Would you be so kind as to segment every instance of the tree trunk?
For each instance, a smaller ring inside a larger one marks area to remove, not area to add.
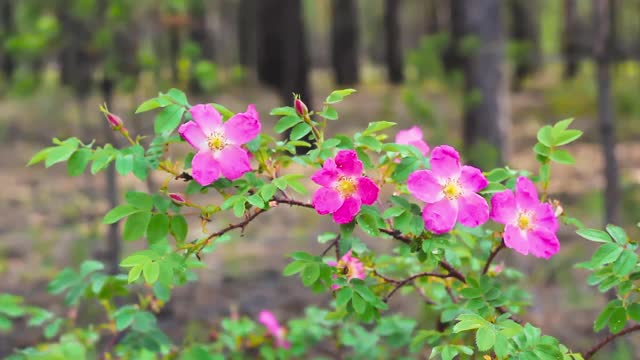
[[[598,120],[600,125],[601,141],[605,166],[605,178],[606,182],[604,195],[605,199],[605,223],[619,223],[619,203],[620,197],[618,169],[615,151],[615,113],[611,89],[612,89],[610,69],[612,36],[611,21],[612,2],[608,0],[593,0],[593,21],[596,29],[595,33],[594,54],[596,62],[596,78],[598,90]]]
[[[238,28],[238,49],[239,63],[245,67],[250,69],[255,68],[256,62],[256,29],[257,7],[256,0],[240,0],[238,7],[238,18],[237,22]]]
[[[443,55],[444,67],[448,73],[458,70],[463,70],[464,64],[464,57],[461,50],[461,45],[465,32],[465,0],[449,0],[449,26],[450,38],[446,49]]]
[[[6,82],[9,84],[16,66],[16,62],[13,56],[6,51],[2,45],[6,39],[7,35],[13,34],[15,31],[15,16],[14,11],[15,9],[13,0],[0,0],[0,34],[3,36],[0,36],[0,71],[4,76]]]
[[[357,5],[355,0],[332,0],[332,19],[333,19],[331,31],[332,51],[332,64],[336,83],[340,85],[351,85],[359,82],[359,66],[358,62],[359,46],[359,38]]]
[[[207,30],[207,9],[204,0],[190,0],[189,5],[189,37],[192,42],[198,45],[200,52],[200,57],[205,60],[212,61],[214,56],[213,40]],[[198,80],[193,73],[189,78],[189,88],[192,93],[197,94],[202,94],[203,90]]]
[[[477,164],[490,165],[503,164],[507,161],[508,147],[509,122],[507,105],[508,99],[502,30],[502,20],[500,14],[500,0],[465,0],[464,22],[466,35],[478,37],[478,46],[469,53],[465,63],[465,96],[466,100],[463,137],[466,151],[469,155],[478,154],[469,158]]]
[[[578,35],[579,21],[576,0],[564,0],[564,17],[563,48],[563,53],[565,60],[565,68],[564,75],[565,79],[574,78],[578,72],[579,62],[579,52]]]
[[[539,15],[540,3],[528,0],[511,0],[510,4],[512,31],[512,38],[518,42],[520,50],[518,54],[515,66],[512,86],[516,90],[520,89],[525,78],[529,76],[539,69],[541,60],[539,36]]]
[[[403,58],[399,18],[399,10],[400,0],[385,0],[384,26],[385,30],[385,45],[388,81],[393,84],[397,84],[402,83],[404,79],[403,68]]]

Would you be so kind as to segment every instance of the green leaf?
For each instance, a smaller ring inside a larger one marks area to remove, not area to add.
[[[354,89],[343,89],[341,90],[336,90],[334,91],[326,98],[325,103],[327,104],[331,104],[336,103],[341,101],[347,96],[357,91]]]
[[[168,215],[162,213],[152,215],[147,228],[147,238],[150,244],[156,243],[166,238],[169,232],[170,221]]]
[[[175,215],[171,217],[171,221],[170,226],[171,232],[176,240],[181,243],[185,241],[188,231],[188,224],[184,216],[180,215]]]
[[[454,333],[457,333],[474,329],[477,329],[488,325],[487,321],[478,315],[474,314],[462,314],[456,318],[460,321],[454,325],[453,330]]]
[[[297,116],[297,114],[294,108],[289,106],[285,106],[287,107],[280,107],[272,109],[269,114],[275,116]]]
[[[115,166],[117,171],[119,175],[123,176],[127,175],[133,171],[134,165],[134,157],[131,153],[126,155],[121,155],[116,157]]]
[[[633,303],[627,308],[627,312],[630,318],[636,322],[640,322],[640,304],[638,303]]]
[[[143,272],[146,283],[151,284],[155,283],[157,280],[159,275],[160,267],[159,263],[155,261],[151,262],[147,262],[143,267]]]
[[[184,106],[189,106],[185,93],[178,89],[172,88],[168,90],[168,92],[164,95],[169,98],[175,103]]]
[[[366,309],[366,303],[362,297],[357,293],[353,293],[351,299],[351,303],[356,313],[360,314],[364,314],[364,313]]]
[[[636,267],[638,260],[638,255],[634,252],[630,250],[624,250],[621,254],[619,258],[614,262],[613,267],[613,271],[618,277],[622,277],[627,275],[633,271]]]
[[[111,210],[104,216],[103,220],[103,224],[112,224],[118,221],[124,217],[128,216],[136,212],[140,211],[139,209],[131,205],[127,204],[123,204],[116,207]]]
[[[547,146],[541,143],[536,143],[533,148],[533,150],[535,153],[545,157],[548,157],[550,153],[550,148]]]
[[[49,147],[44,149],[43,149],[36,153],[29,161],[26,166],[30,166],[40,162],[45,161],[50,151],[56,147]]]
[[[610,234],[614,241],[621,245],[625,245],[628,241],[628,237],[624,229],[618,226],[612,224],[608,224],[606,227],[606,231]]]
[[[379,235],[380,233],[377,223],[376,219],[373,215],[366,213],[362,213],[358,215],[356,220],[361,229],[365,231],[368,234],[375,237]]]
[[[294,261],[290,263],[283,269],[283,275],[286,276],[291,276],[295,274],[300,272],[306,267],[307,263],[303,261]]]
[[[104,268],[104,264],[98,261],[92,260],[86,260],[81,264],[80,271],[80,277],[84,277],[89,274],[96,271],[103,270]]]
[[[594,266],[599,266],[613,262],[619,257],[623,250],[623,248],[616,244],[611,243],[607,243],[599,247],[594,254],[591,261]]]
[[[152,260],[148,257],[148,256],[137,253],[136,253],[127,257],[120,262],[120,266],[123,267],[132,267],[138,265],[142,265]]]
[[[135,112],[136,114],[152,110],[158,108],[166,106],[168,104],[159,101],[157,98],[153,98],[143,102],[143,103],[139,105]]]
[[[392,207],[387,209],[386,209],[382,215],[383,219],[387,219],[394,218],[404,213],[405,211],[406,210],[400,207]]]
[[[136,281],[140,276],[142,272],[143,266],[144,265],[136,265],[129,270],[128,279],[128,283],[130,284]]]
[[[58,318],[46,326],[44,330],[44,335],[46,339],[50,339],[56,336],[58,333],[63,323],[63,319],[62,318]]]
[[[265,207],[265,203],[263,199],[261,198],[259,194],[254,194],[252,195],[247,197],[247,201],[252,205],[258,208],[264,209]]]
[[[127,241],[132,241],[136,240],[140,238],[144,235],[146,231],[151,217],[151,213],[146,211],[141,211],[136,213],[131,214],[127,219],[124,226],[123,235],[123,239]]]
[[[476,345],[480,351],[486,351],[490,349],[494,346],[496,339],[496,334],[493,328],[487,327],[482,327],[477,330],[476,335]]]
[[[539,142],[548,147],[549,147],[553,146],[552,127],[549,125],[547,125],[538,130],[537,137],[537,138]]]
[[[302,272],[301,276],[303,284],[307,287],[311,286],[313,284],[319,279],[320,273],[320,269],[319,264],[315,263],[314,264],[310,264],[306,266]]]
[[[494,183],[498,183],[503,181],[510,177],[510,174],[506,169],[502,168],[497,168],[495,169],[494,169],[488,173],[486,173],[486,179],[490,182]]]
[[[594,229],[580,229],[576,231],[578,235],[586,239],[591,241],[607,243],[611,242],[611,238],[610,237],[606,232]]]
[[[163,109],[157,116],[154,123],[154,132],[157,134],[168,134],[174,131],[178,126],[181,123],[182,117],[185,111],[184,107],[177,105],[170,105]]]
[[[573,129],[569,129],[571,130],[566,130],[559,134],[555,135],[554,134],[554,138],[555,146],[560,146],[568,144],[576,140],[582,136],[583,132],[579,130]]]
[[[398,123],[386,121],[379,121],[375,122],[370,122],[367,128],[362,134],[364,136],[371,135],[375,133],[391,127],[397,124]]]
[[[280,119],[276,124],[273,130],[277,133],[281,133],[290,128],[303,121],[302,120],[302,119],[294,113],[294,115],[285,116]]]
[[[125,194],[125,198],[128,203],[136,207],[141,210],[145,210],[150,211],[153,206],[153,197],[147,193],[132,191],[130,191]]]
[[[353,293],[352,289],[346,286],[339,289],[336,296],[336,308],[342,307],[343,306],[347,304],[352,297]]]
[[[87,166],[93,155],[92,151],[86,148],[81,148],[74,152],[70,157],[67,164],[68,176],[78,176],[82,174],[85,170]]]
[[[621,307],[614,309],[609,320],[609,328],[611,333],[615,334],[619,332],[623,329],[627,322],[627,313],[625,309]]]
[[[310,125],[306,123],[298,123],[292,130],[290,135],[290,139],[293,140],[298,140],[302,138],[308,134],[312,130]]]
[[[94,175],[100,171],[106,168],[110,163],[110,162],[114,160],[114,149],[108,145],[104,147],[106,148],[96,149],[93,155],[92,160],[93,161],[90,170],[91,174]]]
[[[47,154],[45,162],[45,167],[47,168],[57,163],[62,162],[68,160],[71,156],[77,149],[77,143],[75,146],[71,144],[66,144],[51,149]]]
[[[330,106],[325,106],[323,110],[318,115],[328,120],[337,120],[338,118],[338,114],[335,108],[334,108]]]
[[[550,154],[550,159],[555,162],[562,164],[575,164],[575,160],[571,154],[568,151],[559,149],[554,149]]]
[[[265,202],[267,202],[271,200],[275,194],[277,190],[276,186],[272,184],[265,184],[260,190],[260,195]]]
[[[558,121],[553,127],[553,133],[555,137],[555,135],[565,131],[568,127],[574,120],[573,118],[568,118]]]

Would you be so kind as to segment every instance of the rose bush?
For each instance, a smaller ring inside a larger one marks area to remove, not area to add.
[[[639,322],[637,244],[619,227],[610,225],[603,231],[587,228],[564,212],[558,202],[549,200],[550,163],[573,164],[573,157],[561,147],[578,139],[582,132],[570,128],[571,118],[540,129],[534,151],[540,166],[536,173],[508,168],[481,169],[461,163],[459,152],[445,143],[430,150],[418,127],[398,131],[393,142],[388,133],[394,122],[372,122],[361,133],[326,137],[326,127],[339,118],[335,105],[356,90],[348,89],[331,92],[318,112],[311,111],[297,96],[292,107],[273,108],[270,115],[279,117],[274,132],[290,134],[283,141],[261,127],[260,117],[253,104],[237,115],[220,104],[190,105],[185,94],[175,88],[141,104],[136,113],[157,111],[153,139],[145,150],[137,133],[134,139],[121,118],[103,109],[112,128],[128,141],[126,148],[85,144],[76,138],[58,141],[35,155],[28,165],[44,162],[46,167],[66,161],[70,175],[100,172],[113,162],[120,176],[132,173],[142,181],[154,170],[167,174],[162,186],[156,193],[128,192],[123,203],[103,216],[105,225],[122,221],[124,240],[145,240],[146,248],[127,255],[120,264],[126,274],[106,275],[100,262],[85,261],[78,271],[66,268],[48,286],[52,294],[64,294],[65,305],[75,308],[81,302],[101,303],[106,319],[81,326],[68,317],[24,304],[21,298],[9,295],[0,296],[0,323],[8,330],[13,319],[26,317],[30,326],[43,326],[46,343],[16,351],[12,358],[238,359],[243,358],[370,358],[515,359],[587,359],[618,336],[638,330]],[[291,261],[282,272],[286,276],[298,275],[305,286],[316,292],[332,293],[333,300],[319,308],[309,306],[302,317],[281,323],[270,310],[224,319],[208,342],[172,341],[158,326],[156,315],[171,297],[171,289],[196,280],[194,271],[214,243],[230,239],[234,230],[246,228],[257,217],[284,205],[300,208],[310,216],[331,214],[336,230],[317,236],[327,249],[317,256],[302,250],[289,254]],[[585,239],[602,243],[591,259],[577,266],[591,272],[588,282],[603,291],[614,289],[617,297],[609,302],[594,322],[595,332],[607,327],[612,334],[585,351],[566,346],[521,319],[529,304],[519,270],[491,264],[498,251],[513,249],[519,256],[531,254],[543,262],[562,250],[557,233],[561,224],[574,228]],[[396,296],[410,296],[438,314],[433,325],[389,311],[387,304]],[[217,230],[205,225],[205,236],[189,230],[184,210],[196,211],[203,222],[230,214],[238,220]],[[373,240],[394,243],[393,252],[377,253],[366,245]],[[186,145],[196,150],[179,159],[169,158],[167,149]],[[313,187],[307,188],[302,181],[307,175],[290,170],[293,163],[308,167]],[[185,193],[170,192],[173,181],[188,182]],[[123,305],[119,298],[137,292],[139,302]],[[192,194],[205,194],[203,204],[189,199]],[[298,155],[299,148],[307,148],[306,154]]]

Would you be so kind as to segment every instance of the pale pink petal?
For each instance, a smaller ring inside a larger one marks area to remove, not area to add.
[[[335,212],[337,210],[342,206],[344,201],[340,195],[337,191],[331,188],[327,188],[323,187],[316,190],[313,196],[312,202],[315,209],[320,215],[324,215]]]
[[[454,228],[458,215],[458,205],[456,201],[452,201],[444,199],[431,204],[427,204],[423,210],[423,217],[426,229],[434,233],[439,234],[445,233]]]
[[[362,202],[367,205],[371,205],[377,200],[379,192],[379,187],[370,179],[366,177],[361,177],[356,180],[358,181],[357,186],[357,192]]]
[[[506,225],[503,236],[505,244],[508,248],[514,249],[515,251],[524,255],[527,255],[529,251],[529,243],[525,233],[522,232],[517,226],[511,225]]]
[[[251,168],[248,156],[247,151],[235,145],[228,145],[215,156],[220,164],[220,169],[224,177],[230,180],[234,180],[241,177],[245,173],[251,170]]]
[[[421,140],[416,140],[418,141],[412,141],[407,145],[411,145],[417,148],[422,154],[426,156],[429,152],[430,148],[428,144],[425,141]]]
[[[192,106],[189,110],[193,119],[200,127],[205,135],[208,136],[219,129],[222,124],[222,118],[218,111],[210,104],[199,104]]]
[[[259,133],[261,129],[261,125],[254,106],[249,104],[249,107],[245,113],[239,113],[230,118],[227,122],[223,124],[225,137],[233,143],[239,145],[244,144],[254,139]]]
[[[341,224],[345,224],[351,222],[359,211],[361,206],[361,201],[354,197],[350,197],[345,199],[342,205],[338,210],[333,213],[333,218],[336,223]]]
[[[554,213],[553,207],[548,203],[540,203],[535,207],[534,212],[535,216],[534,221],[536,227],[544,228],[554,233],[558,231],[559,225],[558,221]]]
[[[202,151],[209,150],[207,138],[198,124],[192,121],[183,124],[179,127],[178,131],[182,138],[186,140],[190,145],[197,149]]]
[[[488,184],[487,180],[480,169],[470,166],[462,166],[461,170],[461,174],[459,180],[462,186],[466,191],[471,192],[476,192],[480,191],[485,188]]]
[[[513,223],[517,216],[517,210],[515,198],[514,193],[510,190],[504,190],[504,191],[496,193],[492,196],[491,201],[491,205],[490,218],[494,221],[499,223],[506,224]]]
[[[269,332],[273,335],[277,334],[277,331],[278,333],[280,327],[278,322],[273,313],[267,310],[262,310],[259,315],[259,322],[266,327]]]
[[[363,166],[362,162],[358,159],[357,154],[354,150],[340,150],[337,154],[335,158],[335,163],[337,167],[340,171],[346,175],[351,176],[362,176]]]
[[[525,177],[521,176],[517,180],[515,192],[516,201],[517,205],[520,209],[533,209],[540,203],[535,185],[532,181]]]
[[[276,345],[281,348],[288,349],[290,348],[290,342],[285,339],[284,335],[284,331],[280,331],[281,335],[277,336],[276,339]]]
[[[555,233],[544,228],[541,228],[532,230],[527,233],[529,244],[529,251],[535,256],[541,258],[548,259],[558,252],[560,248],[560,243]]]
[[[408,190],[414,197],[427,203],[433,203],[441,200],[444,196],[442,190],[443,186],[439,182],[433,175],[431,171],[427,170],[419,170],[410,174],[407,181]]]
[[[430,162],[431,168],[435,177],[442,179],[458,178],[461,172],[460,159],[459,153],[452,147],[447,145],[441,145],[433,149]]]
[[[396,134],[395,141],[398,144],[408,145],[412,142],[422,140],[423,138],[423,132],[418,126],[414,126],[405,130],[401,130]]]
[[[486,200],[481,196],[475,193],[470,193],[458,198],[458,205],[459,209],[458,216],[458,221],[463,225],[469,227],[475,227],[483,224],[489,219],[489,208]]]
[[[205,186],[210,184],[219,178],[220,174],[220,164],[215,160],[211,151],[207,150],[205,151],[200,151],[192,158],[192,167],[193,177],[200,185]]]
[[[319,170],[313,175],[311,176],[311,180],[315,182],[316,184],[327,187],[332,187],[338,179],[340,175],[338,171],[335,163],[333,159],[327,159],[324,163],[323,168]]]

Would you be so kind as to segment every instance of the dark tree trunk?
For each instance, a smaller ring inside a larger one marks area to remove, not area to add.
[[[399,10],[400,0],[385,0],[384,26],[385,30],[385,44],[387,71],[388,80],[390,83],[397,84],[402,83],[404,79],[403,68],[403,58],[401,38],[399,19]]]
[[[465,94],[466,100],[463,137],[467,154],[478,154],[500,164],[505,164],[508,152],[508,135],[509,125],[507,104],[508,98],[505,66],[504,61],[504,47],[502,35],[502,20],[500,14],[500,0],[465,0],[465,33],[477,37],[480,45],[470,51],[465,62]],[[483,145],[488,145],[496,151],[496,156],[491,159],[485,151],[478,151],[485,149]],[[471,160],[477,163],[482,162],[486,165],[490,161],[471,156]]]
[[[448,24],[449,10],[449,1],[435,0],[429,0],[425,2],[426,11],[427,13],[426,17],[428,20],[425,29],[427,34],[436,34],[444,31],[448,31],[449,23]]]
[[[464,57],[461,50],[461,45],[465,32],[465,0],[449,0],[449,27],[450,37],[448,45],[444,53],[444,67],[447,72],[450,72],[463,69],[464,65]]]
[[[178,26],[174,25],[170,25],[168,29],[168,39],[169,43],[168,46],[169,58],[171,73],[171,79],[174,84],[177,84],[179,79],[178,66],[178,62],[180,49],[181,45],[180,36],[180,32]]]
[[[237,22],[238,28],[238,49],[239,63],[247,68],[255,68],[256,62],[256,20],[257,16],[256,7],[256,0],[240,0],[238,7],[238,18]]]
[[[358,62],[359,44],[359,38],[357,5],[355,0],[332,0],[332,19],[333,19],[331,31],[332,49],[332,64],[335,76],[336,83],[342,85],[350,85],[359,82],[359,66]]]
[[[605,178],[606,182],[604,195],[605,199],[605,223],[619,223],[619,205],[620,197],[618,168],[615,151],[615,112],[611,90],[612,88],[610,69],[611,61],[611,48],[613,32],[611,26],[611,14],[613,3],[608,0],[593,0],[593,21],[596,29],[595,34],[594,54],[597,66],[596,76],[598,91],[598,116],[605,167]]]
[[[9,84],[16,66],[16,62],[13,56],[6,51],[2,45],[6,39],[6,34],[11,34],[15,32],[15,16],[14,11],[15,9],[13,0],[0,0],[0,34],[4,35],[0,37],[0,70]]]
[[[563,43],[563,53],[565,60],[565,66],[564,77],[567,79],[575,77],[579,68],[579,32],[579,21],[576,0],[564,0],[564,20]]]
[[[209,60],[213,60],[214,56],[214,42],[211,36],[207,30],[207,8],[204,0],[191,0],[189,4],[189,34],[191,41],[195,43],[199,46],[202,58]]]
[[[515,65],[514,74],[512,85],[515,90],[519,90],[524,79],[532,74],[539,69],[541,60],[539,37],[539,2],[527,0],[510,0],[510,7],[511,13],[512,35],[513,39],[517,41],[521,48]]]

